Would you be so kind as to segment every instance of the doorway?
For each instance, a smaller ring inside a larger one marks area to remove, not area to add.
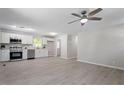
[[[61,40],[59,38],[57,41],[57,57],[60,57],[61,55]]]

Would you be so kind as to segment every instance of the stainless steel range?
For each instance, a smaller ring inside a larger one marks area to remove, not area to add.
[[[10,47],[10,60],[21,60],[22,58],[22,52],[23,54],[22,49],[22,47],[16,46],[12,47]]]

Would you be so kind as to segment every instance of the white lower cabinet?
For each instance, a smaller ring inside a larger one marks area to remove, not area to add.
[[[46,57],[48,56],[48,50],[46,49],[35,49],[35,58]]]
[[[0,61],[9,61],[10,59],[10,50],[8,49],[3,49],[5,50],[0,50]]]
[[[21,58],[26,59],[27,59],[27,49],[24,49],[23,52],[23,57]]]

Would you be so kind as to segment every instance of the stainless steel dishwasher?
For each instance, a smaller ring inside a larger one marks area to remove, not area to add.
[[[27,59],[35,59],[35,49],[28,49],[27,52]]]

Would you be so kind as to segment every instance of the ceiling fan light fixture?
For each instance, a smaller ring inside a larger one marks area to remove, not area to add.
[[[55,36],[59,33],[52,32],[49,32],[49,35],[54,36]]]
[[[89,20],[85,18],[86,19],[81,19],[81,21],[79,22],[84,23],[85,23]]]

